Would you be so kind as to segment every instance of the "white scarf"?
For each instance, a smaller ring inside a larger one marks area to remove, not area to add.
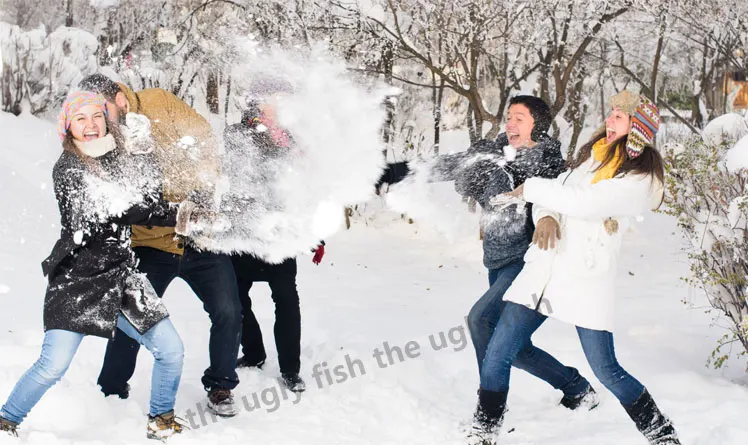
[[[74,138],[73,140],[75,144],[81,152],[87,156],[94,158],[100,157],[110,152],[116,148],[116,142],[111,133],[103,137],[89,141],[80,141]]]

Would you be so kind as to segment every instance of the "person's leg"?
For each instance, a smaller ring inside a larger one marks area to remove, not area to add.
[[[242,362],[244,366],[260,366],[266,361],[266,354],[261,330],[258,322],[252,310],[252,301],[249,292],[254,283],[237,276],[237,280],[238,294],[242,309],[242,330],[241,334]]]
[[[495,443],[498,434],[503,421],[508,393],[510,372],[513,362],[523,348],[528,344],[533,333],[544,321],[546,317],[528,308],[508,301],[504,305],[501,316],[487,347],[481,370],[481,383],[479,391],[479,399],[468,440],[472,444]]]
[[[523,370],[536,377],[546,382],[554,388],[563,392],[565,399],[571,400],[581,397],[591,390],[591,386],[588,380],[583,377],[576,368],[566,366],[560,362],[554,357],[545,351],[535,346],[530,339],[520,352],[515,359],[513,365],[515,368]],[[578,406],[567,406],[572,409],[576,408]],[[566,407],[567,403],[562,402]],[[592,405],[596,405],[595,401]]]
[[[510,370],[515,360],[522,350],[529,345],[532,334],[540,327],[547,317],[527,307],[511,302],[506,302],[496,327],[487,347],[480,375],[481,389],[497,392],[504,392],[509,390],[509,384]]]
[[[59,381],[67,370],[84,336],[85,335],[69,331],[55,329],[46,332],[43,343],[41,353],[39,358],[17,383],[0,412],[0,417],[16,424],[20,424],[49,388]]]
[[[597,379],[610,391],[614,394],[622,404],[630,404],[636,401],[644,391],[644,386],[621,367],[616,358],[612,332],[595,330],[577,327],[578,335],[586,357]]]
[[[279,359],[280,370],[282,374],[298,374],[300,370],[301,317],[299,295],[297,290],[296,279],[297,267],[295,258],[285,260],[283,264],[277,266],[277,273],[273,273],[269,281],[269,285],[272,292],[272,298],[275,304],[275,313],[274,336]]]
[[[154,360],[151,383],[150,416],[156,416],[170,412],[174,409],[176,396],[180,381],[183,367],[184,350],[182,342],[171,321],[167,318],[162,320],[142,335],[132,326],[124,316],[120,313],[117,323],[118,328],[131,338],[143,345],[153,354]]]
[[[586,357],[594,373],[604,386],[615,395],[642,434],[649,440],[650,444],[663,445],[680,445],[673,423],[659,410],[652,397],[643,385],[620,366],[615,355],[614,341],[612,332],[595,330],[577,327],[578,334]]]
[[[489,271],[489,279],[491,286],[488,290],[473,306],[468,315],[468,327],[478,363],[479,373],[481,368],[486,349],[500,316],[502,306],[503,296],[522,269],[524,262],[520,260],[499,269],[493,269]]]
[[[468,316],[468,324],[479,365],[479,373],[482,368],[487,346],[495,332],[496,323],[502,315],[503,303],[503,296],[524,266],[524,262],[520,260],[499,269],[492,270],[494,281],[491,287],[472,308]],[[565,366],[552,356],[528,341],[527,345],[519,352],[513,363],[514,367],[521,369],[546,382],[556,389],[561,390],[566,398],[574,399],[579,397],[591,388],[589,382],[580,375],[577,369]]]
[[[97,383],[105,395],[116,394],[123,398],[128,398],[128,382],[135,370],[137,355],[140,347],[139,343],[117,329],[114,338],[108,342],[103,364]],[[162,297],[171,281],[176,277],[179,265],[179,256],[147,247],[138,247],[134,249],[138,260],[138,270],[145,274],[159,297]]]
[[[207,391],[218,388],[232,390],[239,382],[235,368],[241,336],[241,305],[237,289],[236,278],[230,257],[226,255],[196,251],[188,246],[185,251],[181,266],[180,277],[184,279],[202,302],[204,308],[211,320],[209,347],[210,367],[205,370],[202,382]]]
[[[488,271],[488,275],[489,287],[493,286],[495,282],[498,278],[500,274],[502,269],[489,269]]]

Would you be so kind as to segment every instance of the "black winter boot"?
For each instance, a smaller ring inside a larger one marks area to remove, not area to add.
[[[479,389],[479,403],[473,418],[473,422],[467,437],[469,445],[497,445],[499,431],[502,425],[506,408],[507,396],[508,392],[497,392]]]
[[[585,408],[588,410],[592,410],[599,405],[599,400],[595,391],[590,384],[581,394],[574,396],[570,396],[564,395],[560,402],[561,405],[571,410],[575,410],[581,407]]]
[[[0,417],[0,431],[5,432],[10,435],[14,437],[18,437],[17,428],[18,430],[18,424],[12,422]]]
[[[130,390],[131,389],[129,384],[125,384],[125,387],[122,389],[117,391],[111,392],[105,391],[102,387],[102,392],[104,393],[105,397],[108,397],[112,395],[115,395],[121,399],[125,400],[129,398]]]
[[[681,445],[674,427],[671,421],[659,410],[649,392],[645,389],[637,401],[630,405],[622,405],[635,424],[637,428],[648,440],[651,445]]]
[[[306,385],[304,381],[298,373],[282,373],[282,381],[285,386],[291,391],[297,393],[304,392],[306,389]]]

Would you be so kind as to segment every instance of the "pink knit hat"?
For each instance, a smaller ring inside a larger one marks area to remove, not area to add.
[[[87,91],[78,91],[69,94],[67,98],[63,104],[58,117],[57,131],[61,141],[65,138],[73,117],[80,109],[88,105],[93,105],[101,107],[106,116],[108,117],[105,98],[99,94]]]

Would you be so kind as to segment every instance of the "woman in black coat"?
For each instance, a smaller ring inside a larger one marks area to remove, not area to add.
[[[150,167],[149,156],[129,154],[116,125],[106,120],[106,103],[102,96],[88,92],[72,93],[62,106],[58,127],[64,150],[53,169],[54,188],[61,216],[61,234],[50,255],[41,266],[49,281],[44,304],[44,322],[45,336],[40,357],[19,381],[0,412],[0,429],[15,435],[17,427],[49,388],[63,377],[84,335],[112,338],[117,327],[144,345],[155,355],[147,436],[151,438],[164,438],[181,431],[182,426],[175,420],[173,408],[182,372],[183,346],[165,308],[144,276],[137,273],[129,241],[131,224],[173,226],[186,215],[161,200],[157,175]]]

